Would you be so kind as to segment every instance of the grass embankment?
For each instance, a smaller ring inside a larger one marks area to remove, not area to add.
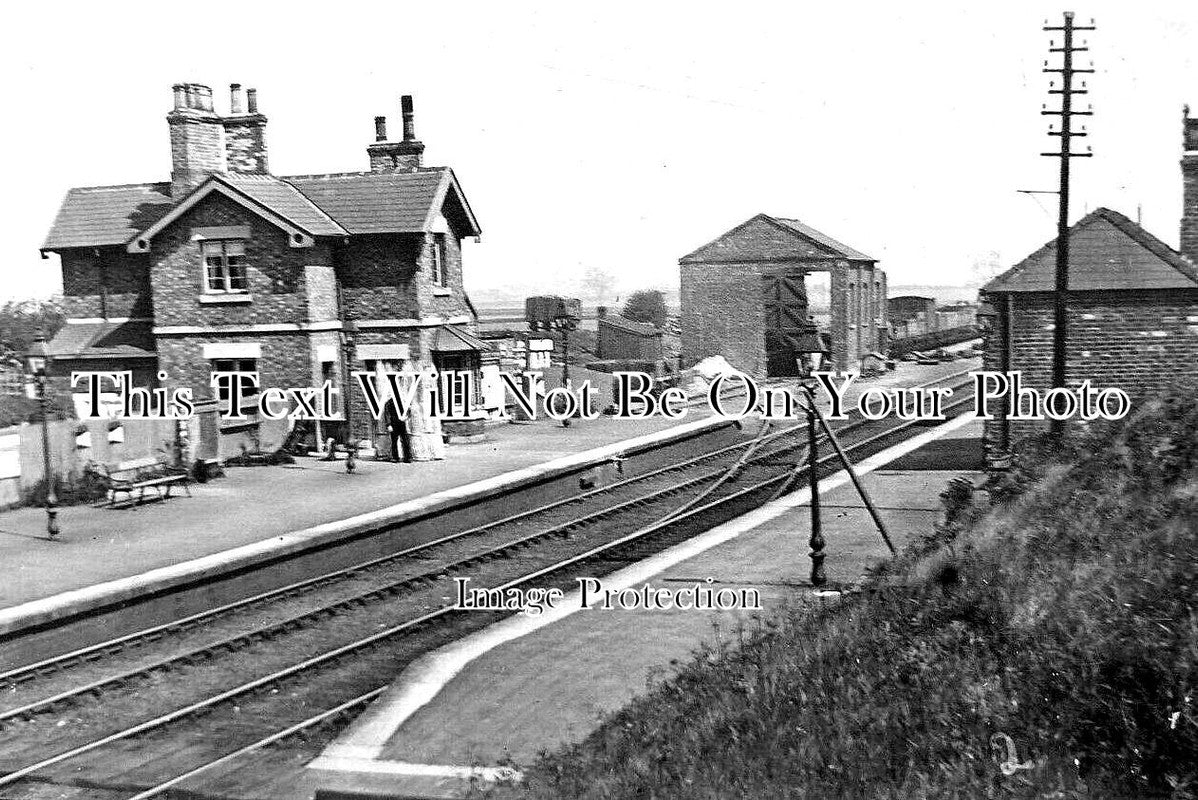
[[[535,797],[687,798],[1092,797],[1198,797],[1198,401],[1180,395],[1153,402],[1127,421],[1072,444],[1068,452],[1027,451],[1020,460],[1018,487],[995,507],[973,513],[906,551],[859,594],[817,614],[795,610],[779,614],[736,644],[699,653],[692,663],[608,720],[581,745],[546,757],[526,770],[526,783],[513,793]]]

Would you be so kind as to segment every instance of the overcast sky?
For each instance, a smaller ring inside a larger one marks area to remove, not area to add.
[[[677,258],[758,212],[795,217],[879,259],[894,284],[964,284],[992,251],[1007,265],[1054,236],[1055,198],[1018,195],[1017,189],[1054,189],[1056,162],[1037,155],[1055,146],[1039,113],[1050,79],[1041,73],[1050,37],[1039,29],[1048,16],[1056,25],[1065,6],[1043,3],[541,3],[250,3],[24,3],[7,8],[0,55],[6,123],[0,131],[5,159],[0,298],[43,296],[60,290],[57,259],[40,260],[38,250],[64,192],[73,186],[164,180],[171,169],[166,122],[173,82],[194,81],[214,86],[218,110],[227,110],[229,82],[258,88],[274,174],[363,170],[375,115],[387,114],[393,134],[399,130],[398,95],[415,95],[417,135],[426,143],[426,164],[453,166],[482,225],[482,242],[466,245],[466,286],[479,301],[503,285],[560,287],[592,265],[614,273],[621,289],[677,286]],[[1198,3],[1090,3],[1072,6],[1082,22],[1094,15],[1099,31],[1087,35],[1098,72],[1089,82],[1096,114],[1088,123],[1095,158],[1075,161],[1074,219],[1100,204],[1122,211],[1176,247],[1181,193],[1179,168],[1182,104],[1198,105]]]

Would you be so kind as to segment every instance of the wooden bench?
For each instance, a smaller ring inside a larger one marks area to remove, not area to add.
[[[160,499],[169,498],[171,489],[175,484],[182,484],[190,497],[190,480],[187,471],[164,464],[155,455],[121,462],[95,465],[94,470],[103,482],[110,506],[115,505],[117,494],[124,492],[131,502],[134,491],[138,492],[137,505],[143,501],[147,489],[153,488]]]

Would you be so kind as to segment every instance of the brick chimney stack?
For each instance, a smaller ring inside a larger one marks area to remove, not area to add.
[[[1198,265],[1198,118],[1190,118],[1190,108],[1187,104],[1183,110],[1183,154],[1181,162],[1183,181],[1183,211],[1180,236],[1180,252],[1193,263]]]
[[[211,88],[200,84],[186,83],[173,86],[174,108],[166,117],[169,125],[172,160],[171,182],[172,186],[172,197],[179,198],[198,186],[207,176],[215,172],[223,172],[227,170],[225,130],[220,117],[213,110]]]
[[[376,142],[367,147],[371,171],[377,173],[386,173],[414,171],[422,166],[423,143],[415,139],[413,100],[409,94],[401,97],[401,109],[403,120],[403,140],[398,142],[386,142],[385,118],[376,117]]]
[[[269,174],[265,137],[266,117],[258,112],[257,89],[249,88],[246,93],[247,108],[244,114],[241,109],[241,84],[230,84],[230,115],[223,118],[228,168],[229,172],[255,174]]]

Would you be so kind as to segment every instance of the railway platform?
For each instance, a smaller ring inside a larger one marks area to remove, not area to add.
[[[667,675],[701,646],[728,640],[778,604],[836,602],[836,594],[815,592],[808,581],[809,492],[804,488],[682,544],[603,578],[606,587],[684,587],[699,583],[736,590],[751,589],[760,597],[761,610],[630,610],[581,608],[567,596],[559,614],[516,615],[418,660],[297,779],[294,796],[328,800],[359,798],[462,797],[471,786],[512,777],[512,771],[535,760],[539,752],[582,740],[602,718],[644,691],[649,680]],[[940,513],[938,496],[952,477],[979,479],[981,422],[960,419],[864,460],[857,467],[896,545],[929,531]],[[829,586],[853,585],[887,552],[863,504],[843,471],[822,482],[821,501]]]
[[[445,460],[411,463],[359,460],[354,475],[346,474],[344,461],[326,462],[313,458],[297,458],[294,465],[228,468],[225,477],[191,487],[193,496],[117,509],[71,506],[59,509],[60,534],[54,541],[46,538],[44,509],[22,508],[0,513],[0,563],[4,564],[4,579],[0,584],[0,609],[122,578],[270,540],[289,533],[375,511],[554,460],[565,454],[584,451],[670,429],[677,424],[660,418],[638,421],[603,418],[564,427],[546,419],[531,424],[491,426],[484,441],[450,445]],[[695,412],[686,422],[703,417]]]
[[[227,477],[193,487],[193,497],[148,503],[131,509],[96,508],[88,505],[63,507],[59,511],[61,534],[52,541],[45,536],[45,511],[31,507],[0,512],[0,562],[4,567],[0,590],[0,634],[18,613],[18,606],[52,598],[68,599],[69,593],[207,559],[220,559],[223,555],[251,545],[267,550],[292,533],[399,506],[447,490],[468,487],[483,481],[504,482],[520,470],[537,469],[565,456],[611,446],[681,427],[678,423],[660,417],[637,421],[603,417],[564,428],[548,419],[521,425],[497,425],[488,429],[485,441],[450,445],[446,460],[405,464],[361,460],[354,475],[345,474],[344,463],[302,458],[286,466],[230,468]],[[976,368],[977,361],[956,361],[932,366],[902,363],[897,371],[853,387],[851,391],[878,384],[909,385]],[[692,409],[681,425],[690,425],[711,415],[703,403]]]

